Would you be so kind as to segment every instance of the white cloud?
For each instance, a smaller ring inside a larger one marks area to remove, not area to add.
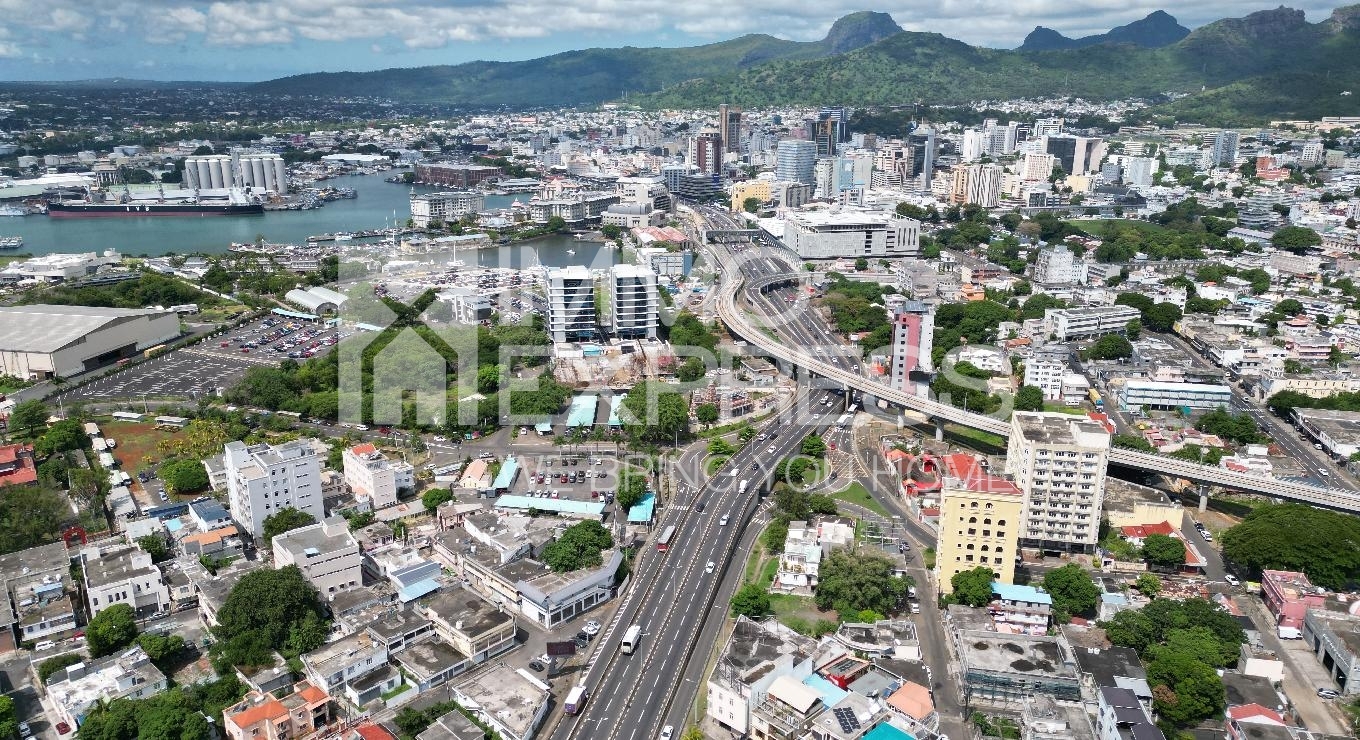
[[[0,58],[13,59],[23,58],[24,54],[23,50],[14,43],[5,41],[0,41]]]
[[[496,41],[550,37],[565,38],[589,34],[591,44],[608,44],[611,38],[635,39],[650,36],[660,42],[677,31],[711,41],[746,33],[767,33],[784,38],[808,40],[822,37],[837,17],[864,8],[863,0],[827,0],[821,3],[789,3],[785,0],[750,0],[742,4],[723,0],[399,0],[122,0],[93,4],[80,0],[0,0],[0,14],[11,28],[72,38],[82,33],[94,39],[101,30],[144,34],[146,40],[157,43],[196,43],[218,47],[288,46],[301,39],[320,42],[384,42],[379,48],[435,49],[479,43],[478,55],[496,59]],[[1004,5],[991,0],[889,0],[875,9],[890,13],[905,29],[936,32],[974,44],[1014,48],[1035,25],[1049,26],[1071,36],[1099,33],[1164,7],[1192,27],[1220,17],[1241,15],[1266,7],[1275,0],[1220,0],[1210,3],[1169,3],[1164,0],[1016,0]],[[1315,22],[1330,12],[1332,0],[1303,0],[1300,4]]]

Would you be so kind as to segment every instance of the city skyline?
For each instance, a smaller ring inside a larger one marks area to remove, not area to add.
[[[592,47],[644,46],[677,47],[712,43],[750,33],[765,33],[792,40],[819,40],[838,17],[863,9],[889,13],[905,30],[936,32],[979,46],[1015,48],[1035,26],[1043,25],[1071,37],[1100,33],[1160,9],[1169,10],[1187,28],[1268,8],[1271,4],[1230,0],[1179,7],[1155,0],[1113,6],[1094,0],[1060,8],[1042,0],[1016,3],[1003,13],[979,3],[835,3],[811,7],[703,7],[645,3],[540,6],[534,3],[506,4],[468,0],[442,7],[425,0],[397,0],[379,5],[358,1],[327,5],[323,12],[304,0],[269,3],[176,1],[131,4],[115,3],[95,8],[59,0],[34,8],[16,0],[0,0],[10,22],[0,30],[0,80],[17,81],[122,78],[165,80],[253,81],[319,71],[362,71],[486,60],[515,61]],[[1314,23],[1327,15],[1336,3],[1310,0],[1296,4]]]

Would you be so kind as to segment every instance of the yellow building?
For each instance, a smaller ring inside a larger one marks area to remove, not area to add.
[[[772,199],[773,195],[771,187],[772,181],[765,179],[754,179],[734,183],[731,187],[731,210],[735,212],[742,212],[745,199],[752,197],[758,198],[762,203],[767,203]]]
[[[957,573],[983,566],[992,568],[997,582],[1013,584],[1015,558],[1017,554],[1023,501],[1022,491],[1009,481],[987,473],[971,455],[954,454],[943,457],[944,469],[936,566],[940,591],[946,594],[952,592],[952,577]]]

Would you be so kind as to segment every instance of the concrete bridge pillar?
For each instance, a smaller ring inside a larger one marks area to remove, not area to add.
[[[942,419],[936,418],[932,420],[935,426],[935,441],[944,441],[944,423]]]

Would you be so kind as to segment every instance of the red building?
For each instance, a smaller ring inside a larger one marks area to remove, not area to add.
[[[467,189],[484,181],[499,177],[503,174],[500,167],[486,165],[437,164],[415,164],[414,180],[419,183]]]
[[[0,445],[0,486],[17,485],[27,484],[36,482],[37,476],[32,446],[26,444]]]
[[[1297,629],[1302,627],[1307,609],[1321,609],[1325,601],[1325,593],[1311,583],[1305,574],[1297,572],[1267,570],[1262,573],[1261,585],[1262,597],[1268,609],[1277,621],[1277,626]]]

